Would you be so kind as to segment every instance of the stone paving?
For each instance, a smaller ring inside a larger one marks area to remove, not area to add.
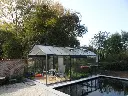
[[[54,89],[50,88],[49,88],[46,86],[42,84],[30,82],[25,82],[27,83],[18,83],[9,85],[5,85],[0,87],[0,96],[70,96],[66,94],[58,91]]]
[[[5,85],[0,87],[0,96],[69,96],[69,95],[58,91],[52,88],[54,88],[62,86],[69,84],[71,84],[79,82],[90,79],[95,78],[101,76],[109,77],[110,78],[114,78],[122,80],[128,80],[127,78],[120,78],[120,76],[118,77],[119,76],[112,77],[114,76],[99,75],[97,75],[95,76],[90,77],[77,80],[73,81],[66,82],[62,83],[60,83],[53,85],[49,86],[49,87],[39,82],[30,80],[26,80],[28,81],[24,83],[18,83],[9,85]]]

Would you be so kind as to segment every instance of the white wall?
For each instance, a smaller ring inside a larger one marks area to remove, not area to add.
[[[64,60],[63,56],[58,56],[58,70],[59,72],[64,74],[65,73],[65,69]]]

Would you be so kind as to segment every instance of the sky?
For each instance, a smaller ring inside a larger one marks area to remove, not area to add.
[[[121,30],[128,31],[128,0],[59,0],[60,3],[66,8],[72,9],[74,11],[80,12],[82,16],[82,20],[81,24],[86,24],[84,25],[88,27],[88,32],[82,37],[84,38],[78,38],[80,41],[81,45],[88,45],[92,37],[93,39],[94,34],[98,33],[100,31],[106,31],[111,33],[112,34],[116,32],[121,32]]]

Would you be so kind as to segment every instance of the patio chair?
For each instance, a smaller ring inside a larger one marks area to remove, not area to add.
[[[49,71],[49,75],[55,76],[56,72],[56,69],[50,69]]]
[[[60,82],[67,80],[66,75],[63,73],[56,73],[56,77],[60,80]]]
[[[65,74],[60,72],[58,73],[56,73],[57,78],[58,77],[65,78]]]

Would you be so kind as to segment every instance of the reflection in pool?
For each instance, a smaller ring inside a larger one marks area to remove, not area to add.
[[[115,79],[105,78],[101,77],[103,78],[97,78],[92,80],[86,81],[79,83],[65,86],[57,88],[54,88],[57,90],[63,92],[72,96],[128,96],[128,81],[119,80]]]

